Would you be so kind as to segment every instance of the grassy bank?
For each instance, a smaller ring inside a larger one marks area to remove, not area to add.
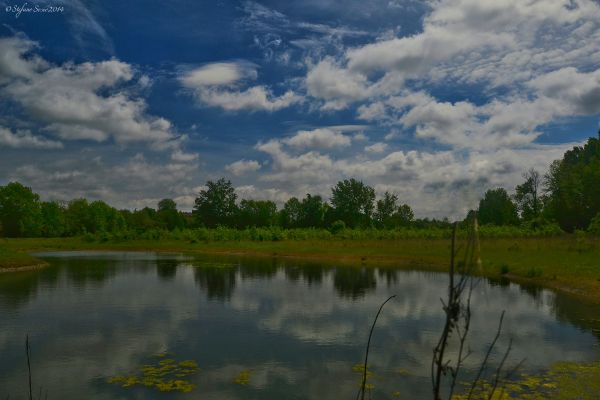
[[[330,239],[324,240],[242,241],[207,241],[161,240],[87,241],[80,238],[62,238],[58,239],[10,239],[0,240],[0,269],[39,264],[39,260],[29,256],[30,252],[51,250],[143,250],[167,252],[171,251],[202,254],[238,254],[260,256],[298,257],[322,260],[328,262],[374,266],[392,266],[440,271],[446,271],[449,258],[449,239],[355,240]],[[560,290],[600,302],[600,239],[574,235],[557,237],[535,238],[482,238],[481,243],[482,269],[480,273],[486,277],[498,278],[503,276],[518,282],[529,282]]]
[[[30,255],[26,252],[20,251],[16,251],[10,248],[0,245],[0,272],[10,272],[15,271],[35,268],[44,266],[46,263]]]

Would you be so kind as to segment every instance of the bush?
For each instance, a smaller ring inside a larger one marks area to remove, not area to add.
[[[593,235],[595,235],[600,236],[600,211],[591,221],[590,225],[588,227],[587,232]]]
[[[345,230],[346,226],[343,220],[335,220],[337,221],[333,222],[329,229],[331,233],[335,235],[336,234],[344,230]]]

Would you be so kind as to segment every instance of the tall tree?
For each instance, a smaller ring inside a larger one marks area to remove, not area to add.
[[[343,221],[347,227],[351,228],[369,225],[374,206],[375,192],[373,188],[366,185],[362,182],[353,178],[351,179],[338,182],[336,186],[332,188],[331,204],[334,209],[335,218]]]
[[[245,199],[241,201],[239,209],[238,226],[243,228],[248,227],[262,227],[274,225],[276,221],[277,209],[276,205],[273,201],[251,200],[247,200]]]
[[[206,184],[207,188],[201,191],[195,201],[195,205],[193,211],[196,220],[198,224],[211,228],[220,225],[232,226],[237,209],[236,202],[237,196],[233,187],[230,181],[221,178],[215,182],[209,180]]]
[[[315,195],[307,194],[300,204],[300,211],[299,226],[305,228],[313,227],[318,228],[324,227],[325,215],[327,208],[327,204],[323,200],[321,196]]]
[[[161,227],[166,229],[171,230],[178,228],[183,228],[185,225],[185,218],[181,215],[177,209],[175,201],[167,198],[159,201],[158,206],[157,216],[158,222],[161,226]]]
[[[382,199],[378,200],[376,204],[376,209],[374,215],[374,217],[379,227],[390,228],[393,226],[393,222],[392,215],[397,211],[398,205],[397,207],[398,196],[390,193],[386,191]]]
[[[395,225],[398,226],[406,226],[412,223],[414,219],[414,213],[410,206],[406,204],[401,204],[397,209],[397,210],[392,217]]]
[[[41,235],[45,237],[58,237],[63,236],[66,232],[66,228],[65,209],[60,203],[52,201],[54,202],[41,202]]]
[[[478,216],[480,224],[491,224],[500,226],[505,225],[512,225],[518,223],[518,216],[516,207],[504,188],[498,188],[497,189],[489,190],[485,193],[484,198],[480,200],[478,212]]]
[[[557,220],[562,229],[569,231],[587,228],[594,216],[600,212],[600,139],[589,138],[586,144],[582,147],[577,146],[565,153],[562,160],[556,160],[551,166],[545,180],[547,196],[546,212],[551,217]]]
[[[89,211],[89,204],[87,200],[83,198],[71,200],[68,204],[65,214],[68,234],[71,235],[77,235],[91,231],[92,222]]]
[[[0,222],[2,235],[7,237],[34,236],[38,236],[40,233],[41,206],[39,196],[30,189],[17,182],[12,182],[4,186],[0,186]]]
[[[541,179],[539,172],[534,169],[529,169],[523,176],[526,181],[521,184],[516,186],[515,191],[516,192],[514,198],[522,219],[527,221],[538,217],[542,210],[542,200],[540,195]]]
[[[285,228],[297,228],[300,226],[301,212],[301,202],[295,197],[291,197],[284,205],[283,209],[280,212],[280,224]]]

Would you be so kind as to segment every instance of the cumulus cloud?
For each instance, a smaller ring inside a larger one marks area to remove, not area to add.
[[[143,99],[134,97],[121,85],[133,81],[136,71],[131,65],[114,59],[100,62],[68,63],[61,65],[53,65],[31,53],[36,44],[19,37],[0,39],[0,48],[4,50],[0,62],[0,80],[5,83],[0,89],[0,94],[12,102],[18,103],[31,118],[43,125],[43,130],[64,140],[89,140],[101,142],[111,139],[120,144],[139,142],[147,143],[157,149],[177,149],[181,144],[181,139],[170,122],[164,118],[150,115],[146,112],[147,105]]]
[[[9,129],[0,126],[0,147],[23,148],[50,149],[59,149],[63,148],[63,144],[60,142],[51,140],[34,135],[28,130],[20,130],[16,132],[13,132]]]
[[[186,88],[196,88],[214,85],[229,85],[243,79],[256,79],[257,75],[256,66],[247,62],[219,62],[217,63],[212,63],[187,71],[180,77],[180,80]]]
[[[349,146],[351,143],[351,138],[331,128],[321,128],[309,131],[303,130],[299,131],[293,136],[282,141],[291,146],[299,148],[314,148],[329,149]]]
[[[256,66],[249,62],[231,62],[211,63],[183,73],[179,79],[182,85],[193,92],[198,101],[203,104],[214,107],[219,107],[228,111],[248,110],[253,111],[262,110],[272,112],[302,101],[302,97],[290,90],[276,97],[269,88],[263,85],[252,86],[245,89],[240,88],[242,81],[257,78]]]
[[[226,165],[225,169],[235,175],[240,176],[245,174],[249,172],[254,172],[260,169],[261,166],[259,162],[255,160],[246,160],[242,159],[234,162],[230,164]]]
[[[280,96],[274,96],[269,89],[264,86],[254,86],[242,91],[218,89],[201,89],[196,92],[197,98],[203,103],[209,106],[218,107],[228,111],[237,111],[241,110],[256,111],[262,110],[270,112],[289,107],[291,105],[302,101],[302,97],[296,94],[292,91],[288,91]]]

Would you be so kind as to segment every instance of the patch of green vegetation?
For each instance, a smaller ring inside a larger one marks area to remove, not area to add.
[[[237,376],[235,377],[233,382],[236,384],[244,386],[248,385],[250,382],[251,374],[252,374],[251,370],[244,370],[240,372],[239,372]]]
[[[361,375],[360,376],[358,383],[358,388],[362,387],[363,380],[365,369],[363,362],[358,364],[356,364],[352,367],[352,371]],[[373,372],[370,370],[368,366],[367,367],[366,374],[365,389],[368,390],[372,390],[376,387],[375,386],[371,381],[374,376],[375,376]]]
[[[138,374],[125,376],[116,376],[108,378],[107,382],[110,384],[115,384],[125,388],[130,388],[136,386],[144,386],[148,388],[152,388],[162,392],[169,392],[176,391],[188,393],[194,390],[196,386],[184,378],[195,374],[198,370],[197,362],[193,360],[176,361],[175,359],[169,358],[164,353],[157,356],[160,360],[153,364],[147,364],[140,367]]]
[[[473,400],[501,400],[508,399],[531,400],[566,400],[570,399],[587,400],[597,399],[600,392],[600,363],[584,364],[569,362],[562,362],[556,364],[542,375],[531,375],[523,374],[517,379],[499,387],[494,391],[492,382],[484,381],[477,385],[471,398],[468,389],[463,393],[453,396],[453,400],[464,400],[469,398]]]
[[[0,244],[0,270],[5,269],[17,269],[25,267],[29,267],[44,264],[44,262],[23,252],[16,251],[5,247]]]

